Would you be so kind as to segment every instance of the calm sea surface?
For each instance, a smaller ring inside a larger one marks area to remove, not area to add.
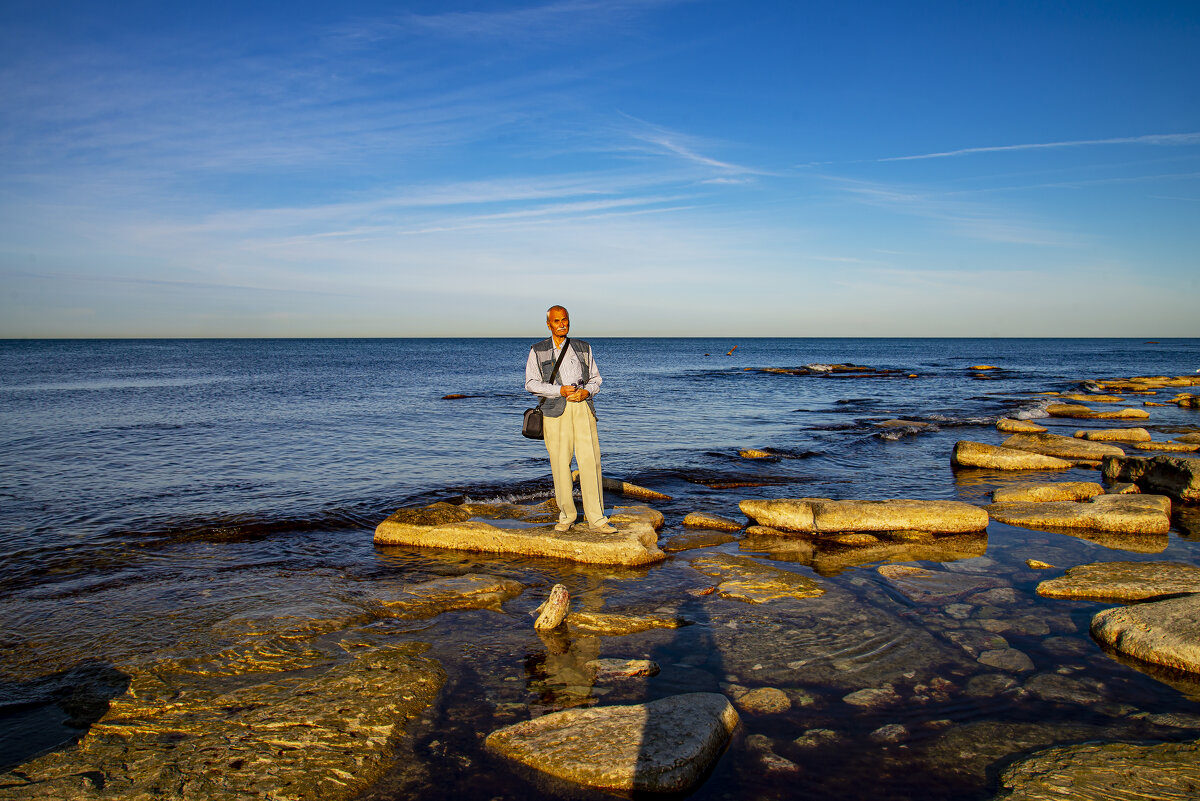
[[[380,550],[370,542],[375,524],[400,506],[456,499],[541,501],[551,494],[544,446],[519,437],[520,412],[532,403],[522,386],[525,357],[531,339],[0,341],[0,638],[5,655],[0,675],[0,764],[10,766],[79,734],[49,707],[21,694],[22,683],[96,659],[128,672],[165,654],[215,647],[207,632],[222,620],[297,592],[344,598],[364,582],[416,580],[469,569],[514,575],[532,584],[554,583],[579,570],[541,562]],[[738,516],[737,502],[746,497],[943,498],[985,503],[998,482],[967,482],[950,471],[949,452],[959,438],[999,443],[993,424],[999,416],[1044,417],[1045,391],[1081,390],[1093,378],[1193,374],[1200,368],[1200,340],[995,339],[591,339],[605,383],[596,399],[605,473],[668,493],[666,538],[690,510]],[[1075,561],[1164,558],[1200,564],[1199,544],[1177,526],[1164,553],[1130,553],[1059,535],[1035,534]],[[1113,662],[1112,670],[1131,676],[1146,710],[1200,709],[1200,705],[1168,686]],[[1200,428],[1200,411],[1156,407],[1146,425],[1158,439]],[[1014,566],[1025,559],[1016,551],[1033,532],[992,524],[988,557]],[[477,635],[482,611],[446,618],[418,637],[445,642]],[[748,369],[843,363],[871,366],[884,375],[789,375]],[[870,798],[939,797],[899,779],[893,788],[873,786]],[[511,633],[500,642],[519,675],[527,667],[530,647]],[[722,767],[698,794],[716,797],[732,788],[735,774]],[[447,665],[452,677],[444,696],[470,694],[467,669]],[[425,793],[456,792],[490,799],[488,788],[462,780]],[[933,429],[881,428],[873,424],[893,418],[935,424]],[[868,564],[847,571],[833,581],[877,580]],[[748,447],[772,449],[776,458],[751,461],[737,455]],[[965,709],[929,713],[968,723],[976,713]],[[983,381],[966,368],[983,363],[1000,367]],[[1041,420],[1068,435],[1080,421]],[[471,727],[501,724],[476,709]],[[499,787],[525,787],[493,767]],[[1072,470],[1066,479],[1099,480],[1095,471]],[[479,745],[463,732],[463,747],[474,759]],[[513,631],[529,627],[514,614]]]

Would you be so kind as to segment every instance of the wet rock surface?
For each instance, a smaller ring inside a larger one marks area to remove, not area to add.
[[[1048,428],[1026,420],[1019,420],[1006,418],[1002,418],[997,421],[995,428],[999,431],[1009,433],[1039,433],[1046,432]]]
[[[389,615],[405,618],[429,617],[449,610],[478,609],[489,609],[500,611],[502,603],[519,595],[524,589],[523,585],[515,581],[485,574],[467,574],[459,576],[447,577],[406,586],[404,590],[392,595],[382,595],[379,600]]]
[[[1098,495],[1088,502],[1054,501],[1025,503],[1017,502],[997,502],[986,507],[987,513],[995,520],[1012,525],[1034,528],[1074,528],[1131,534],[1165,534],[1170,530],[1169,500],[1163,496],[1137,495]]]
[[[1044,434],[1015,434],[1004,441],[1003,447],[1031,452],[1068,460],[1081,459],[1099,460],[1108,455],[1123,456],[1125,452],[1118,446],[1046,433]]]
[[[1077,501],[1084,501],[1105,493],[1104,489],[1100,484],[1093,482],[1065,482],[1045,483],[1027,482],[999,488],[993,493],[993,503],[1016,502]]]
[[[1021,449],[963,440],[955,444],[952,454],[952,465],[956,467],[998,470],[1058,470],[1072,468],[1072,462],[1052,456]]]
[[[1094,441],[1109,441],[1134,443],[1149,442],[1152,438],[1149,432],[1143,428],[1124,428],[1120,429],[1081,430],[1074,432],[1074,437]]]
[[[757,604],[765,603],[784,598],[810,598],[824,594],[824,589],[812,578],[761,563],[750,558],[723,554],[693,558],[691,566],[704,574],[718,579],[716,591],[720,596]]]
[[[485,744],[494,752],[557,779],[600,789],[659,793],[684,791],[693,786],[721,753],[738,723],[738,714],[725,696],[710,693],[692,693],[665,698],[645,704],[562,711],[490,733]]]
[[[962,533],[982,531],[987,527],[987,515],[976,506],[958,501],[937,501],[898,499],[879,501],[814,499],[744,500],[740,505],[743,513],[758,524],[788,531],[822,533],[849,532],[920,531],[936,533]]]
[[[1187,564],[1168,562],[1128,562],[1118,561],[1082,565],[1069,569],[1064,576],[1044,581],[1037,585],[1037,593],[1043,597],[1088,599],[1114,601],[1145,601],[1183,593],[1200,593],[1200,567]]]
[[[691,512],[681,521],[684,527],[707,529],[716,531],[737,532],[743,528],[743,524],[724,516],[705,512]]]

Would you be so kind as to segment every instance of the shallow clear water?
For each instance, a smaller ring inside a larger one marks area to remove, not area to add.
[[[1105,656],[1087,635],[1087,620],[1103,604],[1047,602],[1032,592],[1042,575],[1023,565],[1032,556],[1062,567],[1094,561],[1155,559],[1200,564],[1199,534],[1180,521],[1161,545],[1116,548],[1081,538],[991,524],[982,555],[945,561],[946,569],[1000,578],[1018,597],[1005,613],[1050,621],[1004,637],[1035,662],[1035,673],[1087,677],[1107,703],[1131,705],[1135,712],[1046,700],[1030,692],[970,696],[964,689],[981,668],[971,660],[888,672],[943,636],[949,624],[940,606],[915,604],[893,591],[868,562],[815,572],[784,551],[735,542],[714,549],[820,578],[827,599],[785,612],[685,592],[712,582],[690,566],[693,550],[647,570],[597,569],[551,561],[374,547],[374,525],[399,506],[449,499],[541,501],[551,492],[543,447],[519,437],[525,340],[4,341],[0,346],[0,642],[5,648],[0,691],[0,763],[11,764],[74,734],[36,681],[91,659],[129,673],[157,659],[209,654],[228,643],[235,622],[365,605],[375,593],[436,576],[480,571],[516,579],[530,588],[504,610],[446,613],[428,621],[377,621],[382,635],[426,641],[451,675],[438,707],[418,730],[418,756],[438,779],[420,780],[398,771],[374,796],[489,798],[561,792],[532,784],[483,754],[479,734],[541,711],[577,703],[620,703],[733,684],[803,690],[816,700],[782,715],[743,716],[743,732],[695,797],[817,795],[871,799],[986,797],[995,780],[930,763],[949,730],[972,725],[1081,722],[1121,738],[1169,736],[1144,717],[1170,711],[1200,712],[1187,680],[1171,684]],[[1087,379],[1194,372],[1200,365],[1200,340],[814,340],[594,339],[605,384],[597,400],[605,473],[666,492],[664,539],[678,533],[683,516],[697,509],[738,517],[737,502],[746,497],[943,498],[985,503],[996,486],[1031,476],[952,472],[948,456],[955,440],[1001,441],[992,424],[999,416],[1039,416],[1045,392],[1078,389]],[[583,608],[647,612],[664,606],[695,624],[620,638],[581,638],[560,652],[535,637],[528,614],[558,581]],[[601,686],[572,684],[581,661],[594,655],[655,658],[665,669],[655,679]],[[864,712],[840,701],[850,687],[895,683],[903,703]],[[1177,430],[1200,430],[1200,412],[1156,407],[1146,425],[1161,440]],[[815,364],[866,364],[884,374],[790,375],[747,369]],[[753,735],[764,735],[801,773],[774,775],[755,758]],[[791,742],[808,729],[837,731],[838,745],[810,751]],[[884,620],[866,635],[839,624],[838,608]],[[911,732],[903,743],[879,743],[871,734],[891,722]],[[770,662],[790,649],[816,661],[788,672]],[[873,423],[895,418],[935,424],[933,429],[881,429]],[[738,449],[770,448],[772,459],[743,460]],[[1003,368],[982,379],[966,368],[982,362]],[[1098,480],[1095,471],[1071,470],[1057,480]],[[1057,434],[1088,426],[1042,419]],[[932,676],[944,677],[954,689],[928,690]],[[863,770],[879,778],[863,787]]]

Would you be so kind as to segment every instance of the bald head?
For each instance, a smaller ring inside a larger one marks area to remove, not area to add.
[[[568,335],[570,322],[568,313],[565,307],[560,305],[556,305],[549,308],[547,312],[547,326],[551,333],[556,343],[560,342]]]

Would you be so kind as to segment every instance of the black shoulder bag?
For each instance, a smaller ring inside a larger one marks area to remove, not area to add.
[[[544,397],[538,403],[537,407],[525,410],[521,433],[525,438],[544,440],[542,405],[545,401]],[[565,338],[561,348],[560,354],[555,364],[548,383],[554,383],[560,366],[567,352],[570,342],[569,338]]]

